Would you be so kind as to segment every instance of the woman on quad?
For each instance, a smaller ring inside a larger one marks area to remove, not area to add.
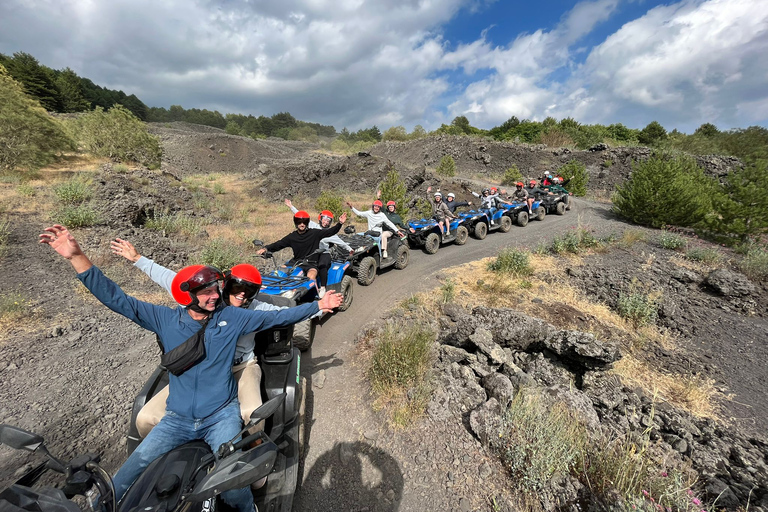
[[[397,226],[400,230],[405,231],[410,231],[411,233],[415,233],[415,229],[407,226],[400,215],[396,213],[397,202],[391,200],[386,203],[386,209],[384,213],[391,222]],[[381,190],[377,190],[377,199],[381,199]]]
[[[381,211],[383,205],[380,200],[375,200],[370,210],[362,211],[357,210],[350,202],[346,202],[347,206],[351,208],[352,212],[356,215],[367,219],[368,225],[368,230],[366,233],[373,237],[378,243],[381,250],[381,256],[384,260],[388,258],[387,249],[387,241],[394,231],[399,237],[404,235],[394,223],[390,221],[386,214]],[[392,231],[391,232],[383,229],[386,224]]]
[[[430,198],[431,186],[427,188],[427,200],[431,203],[434,218],[438,221],[443,236],[448,236],[450,229],[450,219],[458,218],[442,200],[442,194],[439,190],[434,193],[433,197]]]

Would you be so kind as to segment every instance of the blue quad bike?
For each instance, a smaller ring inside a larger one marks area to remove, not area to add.
[[[293,344],[293,325],[255,332],[255,353],[263,375],[260,390],[264,404],[251,415],[266,419],[264,431],[251,434],[244,432],[244,440],[234,445],[235,450],[245,449],[256,444],[256,448],[269,453],[269,459],[259,459],[262,469],[255,478],[238,480],[238,484],[222,490],[246,487],[266,476],[268,481],[261,488],[252,490],[258,510],[290,512],[298,482],[299,464],[305,444],[305,416],[307,379],[300,376],[301,353]],[[182,508],[183,502],[176,503],[184,493],[184,489],[206,474],[197,475],[198,468],[213,455],[209,447],[204,441],[194,441],[178,448],[161,457],[151,464],[133,485],[120,503],[120,512],[167,512],[176,510],[187,512]],[[168,372],[160,365],[149,378],[134,401],[127,440],[128,454],[132,453],[141,441],[136,425],[136,418],[142,407],[156,394],[168,384]],[[257,300],[287,307],[294,305],[292,299],[259,293]],[[214,512],[223,504],[210,499],[193,507],[191,512]],[[269,415],[258,412],[269,405]],[[196,494],[185,501],[197,502]],[[169,478],[179,483],[169,487]],[[256,424],[258,420],[250,422],[247,428]]]
[[[351,225],[344,229],[344,234],[339,237],[352,247],[353,253],[347,256],[347,262],[351,264],[351,272],[357,276],[358,283],[363,286],[367,286],[373,283],[378,271],[391,267],[398,269],[403,269],[407,267],[410,257],[410,251],[407,240],[407,236],[400,237],[394,234],[389,238],[387,250],[388,258],[383,258],[379,244],[372,234],[362,233],[355,233],[355,227]],[[341,249],[336,246],[335,251]]]
[[[465,219],[459,217],[450,221],[448,235],[443,235],[441,228],[435,219],[421,219],[408,222],[409,227],[413,228],[416,232],[407,234],[409,244],[412,248],[423,247],[424,251],[429,254],[435,254],[441,245],[453,242],[457,245],[464,245],[468,238],[469,232],[465,224]]]
[[[523,202],[522,203],[516,202],[508,203],[500,202],[499,207],[507,212],[506,214],[520,227],[525,227],[531,219],[542,220],[545,218],[546,212],[545,208],[542,206],[541,201],[537,199],[533,202],[532,207],[533,215],[529,216],[527,203]]]
[[[464,224],[474,237],[479,240],[483,240],[489,232],[498,230],[505,233],[510,231],[512,226],[512,220],[505,209],[501,208],[482,208],[459,213],[459,218],[464,219]]]
[[[318,298],[318,291],[314,282],[305,276],[300,266],[306,263],[308,258],[318,253],[318,250],[306,259],[295,261],[290,265],[279,266],[271,252],[264,253],[263,258],[272,259],[274,268],[271,272],[262,275],[262,286],[259,294],[282,297],[291,301],[290,306],[313,301]],[[350,274],[352,264],[345,259],[344,251],[332,251],[332,261],[329,269],[326,290],[331,290],[341,293],[343,297],[342,303],[336,311],[345,311],[351,306],[353,298],[353,278]],[[309,349],[313,344],[317,323],[322,319],[322,315],[295,324],[293,332],[293,345],[303,352]],[[263,245],[259,239],[252,241],[256,247]]]
[[[303,396],[307,382],[297,383],[299,351],[290,346],[290,336],[277,335],[270,331],[265,334],[267,346],[262,356],[268,400],[251,414],[250,420],[240,434],[218,448],[216,457],[205,441],[193,441],[176,448],[152,462],[128,490],[119,503],[115,500],[112,478],[99,464],[101,457],[98,453],[82,454],[69,461],[59,460],[49,452],[41,436],[10,425],[0,425],[0,444],[43,455],[45,460],[27,471],[9,487],[0,491],[0,511],[57,512],[81,512],[82,498],[72,501],[78,496],[84,497],[86,511],[93,512],[215,512],[224,505],[217,497],[225,491],[247,487],[265,477],[268,481],[261,489],[254,491],[254,503],[262,510],[290,512],[296,485],[303,428]],[[134,406],[167,383],[167,374],[163,368],[158,368],[144,387]],[[62,474],[63,484],[57,487],[34,486],[48,470]],[[247,430],[265,419],[265,430],[251,433]],[[129,452],[138,445],[129,439]],[[135,434],[135,410],[131,428]]]

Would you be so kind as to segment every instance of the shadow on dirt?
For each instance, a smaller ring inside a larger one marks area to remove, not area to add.
[[[403,492],[404,480],[399,465],[392,456],[380,449],[364,442],[342,442],[334,445],[332,449],[321,455],[309,470],[303,483],[297,493],[294,510],[330,511],[345,510],[393,511],[399,510]]]

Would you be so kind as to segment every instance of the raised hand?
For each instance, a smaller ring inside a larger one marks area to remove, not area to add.
[[[346,222],[347,218],[347,213],[345,212],[339,217],[339,221],[342,225],[343,224]]]
[[[284,201],[284,202],[289,208],[292,207],[292,203],[291,200],[286,198]]]
[[[113,254],[124,257],[135,264],[140,259],[141,255],[136,250],[134,246],[129,242],[119,238],[117,238],[110,242],[111,250]]]
[[[92,264],[80,247],[74,236],[70,233],[66,227],[58,224],[44,229],[45,232],[39,235],[39,243],[48,245],[53,248],[56,252],[69,261],[78,273],[84,272],[90,268]]]
[[[327,312],[331,312],[341,304],[343,300],[343,296],[341,293],[331,290],[327,291],[323,298],[318,301],[318,305],[321,311]]]
[[[349,208],[353,208],[352,204],[348,201],[347,200],[346,204]]]

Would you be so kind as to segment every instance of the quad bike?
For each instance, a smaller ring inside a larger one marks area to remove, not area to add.
[[[543,187],[546,190],[555,194],[555,197],[559,195],[562,199],[562,201],[565,205],[565,210],[571,210],[572,204],[572,193],[560,185],[554,184]],[[560,213],[560,207],[555,207],[558,208],[555,212],[559,215],[563,215],[565,213]]]
[[[338,236],[353,248],[353,253],[347,256],[352,270],[357,276],[358,283],[363,286],[367,286],[373,283],[377,274],[377,269],[385,269],[392,266],[397,269],[404,269],[408,264],[410,256],[410,251],[407,240],[407,236],[400,237],[395,234],[389,238],[387,250],[388,258],[383,258],[377,239],[367,233],[355,233],[355,226],[349,226],[344,229],[345,234]]]
[[[532,205],[533,216],[528,214],[528,204],[525,202],[514,202],[510,203],[500,202],[499,207],[505,210],[511,219],[520,227],[525,227],[530,219],[543,220],[546,214],[546,210],[542,206],[540,200],[535,200]]]
[[[262,286],[259,293],[273,296],[278,296],[290,299],[290,306],[313,301],[318,298],[318,292],[315,282],[305,276],[301,267],[313,256],[320,253],[319,249],[305,259],[295,261],[289,266],[279,266],[271,252],[266,252],[262,257],[272,259],[274,270],[262,275]],[[353,297],[353,279],[347,271],[350,267],[350,263],[341,258],[333,257],[328,273],[326,289],[336,291],[343,295],[343,302],[336,310],[343,311],[348,309],[352,303]],[[323,315],[311,318],[298,323],[294,326],[293,344],[303,352],[309,349],[313,344],[316,327]],[[263,245],[259,239],[252,241],[256,247]]]
[[[108,473],[99,466],[100,455],[91,453],[79,456],[65,463],[49,453],[41,436],[9,425],[0,425],[0,443],[16,449],[40,453],[48,459],[24,474],[15,483],[0,492],[0,511],[57,512],[80,512],[81,508],[72,498],[83,495],[86,499],[86,510],[93,512],[214,512],[219,505],[217,496],[226,491],[245,487],[275,472],[280,450],[273,437],[275,418],[271,434],[260,431],[237,440],[251,427],[262,420],[268,420],[285,405],[287,395],[280,393],[254,411],[246,428],[232,440],[219,446],[217,459],[207,444],[201,441],[194,441],[178,447],[153,461],[126,493],[119,503],[115,500],[113,483]],[[48,469],[64,475],[64,485],[60,488],[31,488]],[[291,502],[287,507],[274,510],[290,510]]]
[[[407,235],[409,243],[411,247],[423,247],[428,254],[435,254],[441,245],[453,242],[457,245],[464,245],[469,235],[468,228],[463,225],[466,220],[458,216],[456,219],[452,219],[449,224],[449,234],[443,235],[442,230],[437,221],[433,219],[424,219],[409,221],[408,225],[416,231]]]
[[[570,209],[570,197],[568,193],[556,193],[553,195],[538,195],[537,198],[541,203],[541,207],[545,209],[546,213],[550,214],[554,213],[558,215],[564,215],[566,211]]]
[[[263,374],[261,394],[266,403],[254,411],[251,417],[268,405],[272,404],[264,432],[247,436],[248,443],[260,439],[270,444],[272,455],[268,470],[263,472],[258,477],[231,489],[244,487],[266,476],[267,480],[264,486],[254,491],[254,501],[260,510],[290,512],[298,479],[299,460],[304,444],[304,412],[307,387],[306,379],[300,376],[301,352],[292,344],[293,326],[288,326],[255,332],[255,351]],[[186,475],[210,452],[208,445],[200,440],[183,446],[152,463],[131,488],[121,502],[121,510],[143,511],[144,505],[146,498],[134,499],[131,494],[134,488],[141,483],[142,495],[151,494],[172,463],[178,466],[183,462],[179,471]],[[142,442],[135,423],[140,410],[151,398],[168,384],[168,372],[160,365],[149,378],[134,401],[126,447],[130,453]],[[291,306],[292,300],[284,297],[259,294],[258,300],[280,306]],[[166,458],[167,462],[157,462]],[[211,512],[210,508],[202,512]]]
[[[475,210],[471,210],[459,213],[459,218],[464,220],[465,225],[476,239],[483,240],[489,232],[498,230],[505,233],[510,231],[512,224],[512,220],[506,210],[501,208],[482,208]]]

